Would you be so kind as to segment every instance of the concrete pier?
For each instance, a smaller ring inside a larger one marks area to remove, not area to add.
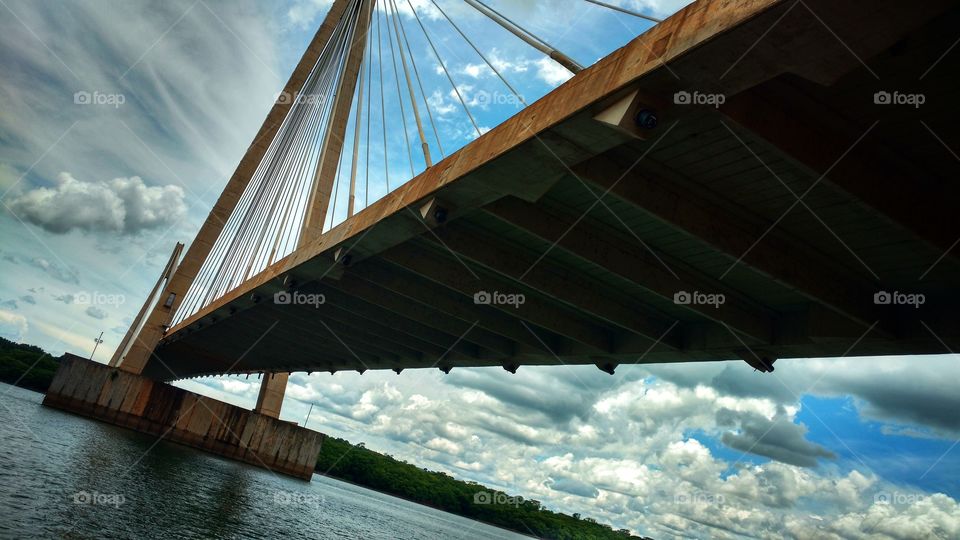
[[[277,419],[187,391],[173,386],[72,355],[66,354],[43,400],[45,405],[150,434],[274,471],[307,480],[311,479],[324,435]]]

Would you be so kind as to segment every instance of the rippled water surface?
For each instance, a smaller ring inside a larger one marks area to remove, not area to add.
[[[0,538],[300,538],[413,539],[464,539],[527,538],[522,536],[315,474],[310,483],[279,476],[267,471],[124,429],[41,406],[42,395],[0,383]]]

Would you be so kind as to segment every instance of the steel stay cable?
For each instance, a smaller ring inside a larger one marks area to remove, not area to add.
[[[402,17],[398,17],[400,29],[409,54],[415,75],[421,94],[437,143],[442,158],[446,156],[443,148],[426,95],[412,49],[404,26]],[[399,11],[394,0],[391,0],[395,11]]]
[[[408,5],[412,11],[439,64],[451,85],[460,103],[478,135],[482,134],[473,116],[470,112],[458,88],[446,67],[433,42],[425,28],[410,0],[407,0]]]
[[[405,143],[406,145],[410,167],[411,179],[415,174],[411,146],[410,146],[408,129],[406,121],[406,113],[403,101],[402,93],[400,87],[400,75],[396,60],[395,48],[392,38],[393,34],[389,24],[390,13],[385,10],[385,18],[387,22],[387,37],[390,48],[391,56],[398,99]]]
[[[209,302],[210,293],[222,289],[225,268],[230,268],[231,261],[223,256],[223,251],[228,250],[230,246],[236,246],[236,241],[245,237],[245,230],[249,227],[252,209],[264,189],[264,178],[274,170],[273,164],[279,151],[288,147],[288,140],[290,136],[290,125],[297,122],[302,116],[302,110],[295,110],[293,115],[288,114],[281,125],[279,137],[275,135],[266,155],[255,172],[253,180],[237,204],[242,203],[238,208],[243,208],[242,214],[235,214],[239,219],[231,220],[235,223],[229,230],[234,238],[230,240],[219,242],[221,246],[219,251],[213,254],[213,268],[219,276],[214,275],[212,279],[205,276],[199,283],[203,289],[210,289],[205,294],[197,295]],[[305,86],[309,85],[309,81],[315,81],[325,73],[328,62],[324,62],[324,57],[331,58],[336,54],[325,55],[321,53],[320,60],[311,71]],[[343,22],[342,18],[335,33],[342,34]],[[335,46],[328,51],[334,52],[337,47],[337,40],[330,40]],[[220,241],[228,238],[221,234]],[[217,257],[222,258],[217,262]],[[265,162],[268,166],[264,167]]]
[[[249,249],[249,238],[254,225],[261,222],[261,217],[263,213],[262,202],[265,190],[269,189],[276,179],[277,161],[273,159],[267,163],[263,179],[255,196],[254,202],[247,210],[248,219],[244,223],[244,229],[234,241],[228,258],[221,267],[220,275],[212,292],[217,298],[233,287],[238,270],[244,259],[250,256]],[[350,17],[344,16],[336,29],[342,36],[349,27]],[[278,149],[286,150],[289,146],[289,137],[285,137],[280,142]],[[338,55],[332,53],[331,58],[336,58]],[[303,108],[298,107],[298,112]],[[208,298],[208,302],[213,300]]]
[[[381,124],[383,135],[384,173],[385,182],[388,194],[390,191],[389,163],[388,156],[388,150],[386,128],[385,94],[383,84],[383,61],[382,44],[380,14],[378,13],[376,20],[377,31],[379,80],[381,104]]]
[[[401,38],[398,22],[399,17],[393,0],[389,0],[393,13],[392,19],[393,19],[394,32],[407,86],[411,101],[412,110],[416,123],[426,166],[428,169],[432,164],[432,160],[430,154],[429,147],[425,137],[415,94],[410,76],[403,45]]]
[[[461,36],[473,49],[507,87],[520,101],[524,106],[528,106],[526,102],[523,98],[495,67],[479,49],[443,10],[438,6],[434,0],[430,1],[436,6],[443,16],[456,30]]]

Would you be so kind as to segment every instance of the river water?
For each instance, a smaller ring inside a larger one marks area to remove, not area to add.
[[[0,383],[0,538],[285,538],[428,539],[518,539],[527,537],[315,474],[310,483],[276,475],[270,472],[128,430],[41,406],[42,395]]]

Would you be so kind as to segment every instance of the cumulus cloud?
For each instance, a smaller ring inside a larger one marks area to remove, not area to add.
[[[8,205],[11,211],[21,219],[38,226],[51,233],[62,234],[75,230],[87,232],[115,232],[131,235],[150,229],[168,226],[182,218],[186,211],[183,189],[175,185],[157,186],[146,186],[140,177],[116,178],[107,182],[87,182],[76,179],[68,172],[58,174],[56,187],[39,187],[11,199]]]
[[[362,421],[370,421],[386,406],[400,402],[403,398],[402,394],[394,387],[388,383],[384,383],[378,387],[369,389],[362,394],[359,401],[353,409],[351,415],[354,419]]]
[[[535,62],[525,56],[521,56],[514,58],[509,58],[499,48],[494,48],[485,54],[486,59],[490,62],[490,65],[481,60],[475,63],[465,63],[456,71],[459,73],[474,79],[497,76],[490,66],[491,64],[502,76],[527,72],[531,63]]]
[[[581,391],[577,384],[567,382],[563,385],[570,391],[561,392],[551,391],[556,389],[557,379],[552,377],[545,377],[542,372],[521,371],[515,378],[505,379],[495,372],[472,370],[461,370],[453,372],[443,380],[446,384],[479,390],[503,403],[521,408],[528,411],[537,411],[556,423],[566,423],[576,416],[586,418],[590,413],[592,404],[591,395]]]
[[[864,512],[845,514],[828,525],[827,530],[849,538],[872,538],[877,536],[891,538],[960,538],[960,508],[955,500],[942,494],[934,494],[928,497],[920,496],[917,502],[899,507],[893,504],[878,502],[872,505]]]
[[[20,297],[20,300],[28,304],[36,304],[36,299],[31,295],[25,295]]]
[[[793,423],[782,409],[771,420],[755,413],[738,413],[725,408],[717,412],[717,424],[722,425],[739,425],[739,432],[725,432],[721,439],[724,444],[741,451],[768,457],[786,463],[803,467],[816,467],[818,458],[835,458],[835,454],[823,447],[805,440],[807,429],[805,425]]]
[[[807,439],[807,428],[795,420],[803,405],[794,398],[786,402],[756,392],[719,389],[712,385],[730,364],[672,366],[671,379],[647,376],[646,366],[624,369],[613,378],[592,367],[527,368],[513,376],[498,369],[461,369],[444,376],[432,371],[405,371],[400,377],[386,373],[291,376],[285,408],[290,419],[302,419],[308,403],[314,403],[311,426],[423,466],[543,502],[549,508],[583,515],[653,537],[870,538],[950,537],[959,521],[950,514],[957,502],[951,497],[891,483],[874,471],[833,459],[831,450]],[[769,460],[733,461],[714,452],[712,442],[722,444],[726,432],[728,446],[746,449]],[[899,495],[887,509],[874,506],[892,492]],[[783,363],[808,386],[817,376],[803,375]],[[816,361],[801,364],[816,373]]]
[[[853,370],[844,369],[831,371],[817,386],[815,390],[833,395],[850,394],[854,395],[862,414],[871,418],[896,422],[917,423],[928,426],[939,432],[944,438],[955,439],[960,432],[960,416],[954,412],[960,409],[960,394],[956,390],[955,382],[942,374],[960,365],[960,357],[950,356],[919,358],[914,361],[893,362],[888,359],[859,359],[862,363],[859,369]]]
[[[906,435],[914,433],[922,437],[931,436],[929,431],[906,430],[897,424],[914,423],[932,429],[932,433],[946,439],[955,439],[960,433],[960,416],[951,413],[960,408],[960,397],[950,379],[942,375],[960,367],[960,360],[955,354],[919,357],[873,357],[830,359],[785,359],[778,362],[776,374],[757,373],[743,362],[707,363],[686,366],[654,365],[642,367],[645,372],[686,389],[704,385],[731,396],[771,400],[779,404],[792,404],[803,395],[816,395],[830,397],[851,396],[860,413],[869,418],[898,425],[885,428]]]

